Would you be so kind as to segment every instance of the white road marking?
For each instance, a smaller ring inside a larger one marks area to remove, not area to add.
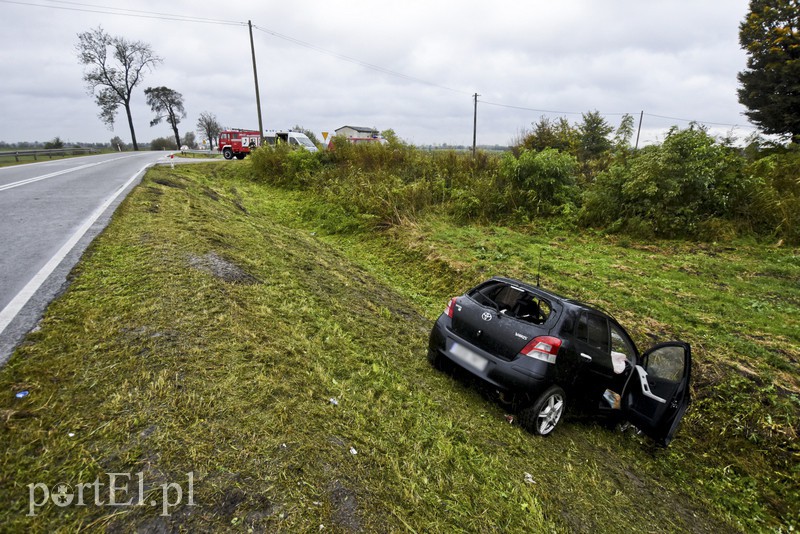
[[[146,169],[155,163],[149,163],[143,167],[132,176],[89,216],[56,253],[34,276],[5,307],[0,313],[0,334],[1,334],[33,296],[36,292],[83,236],[108,208]]]
[[[80,170],[130,157],[133,156],[124,156],[122,157],[96,162],[76,167],[55,172],[40,176],[34,177],[3,185],[0,185],[0,191],[2,191],[43,180],[57,176]]]

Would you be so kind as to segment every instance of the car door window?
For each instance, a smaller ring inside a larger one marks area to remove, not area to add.
[[[607,320],[603,317],[583,312],[580,316],[576,330],[576,337],[598,351],[605,353],[609,353],[609,337]]]
[[[649,354],[646,364],[646,370],[649,377],[666,380],[673,383],[681,380],[684,374],[684,348],[676,346],[666,346]]]
[[[632,344],[625,334],[621,330],[618,326],[612,323],[610,328],[611,336],[611,354],[613,369],[616,374],[622,374],[635,360],[635,352]]]

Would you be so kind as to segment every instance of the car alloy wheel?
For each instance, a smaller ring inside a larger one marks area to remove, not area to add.
[[[553,432],[559,423],[564,412],[566,396],[563,390],[557,386],[551,386],[529,407],[520,412],[520,421],[523,426],[530,431],[536,434],[545,436]]]

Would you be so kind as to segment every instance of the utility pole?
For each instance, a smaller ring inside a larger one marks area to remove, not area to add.
[[[263,140],[263,127],[261,109],[259,87],[257,73],[256,60],[254,46],[252,27],[252,22],[248,20],[249,33],[250,39],[254,77],[256,100],[257,107],[258,123],[260,136]]]
[[[637,132],[637,136],[635,146],[635,150],[637,150],[638,149],[639,139],[642,124],[643,116],[643,111],[642,109],[640,116],[640,118]]]
[[[474,101],[474,110],[473,133],[473,141],[472,154],[474,158],[476,154],[476,141],[477,119],[477,97],[481,95],[476,93],[473,95]]]

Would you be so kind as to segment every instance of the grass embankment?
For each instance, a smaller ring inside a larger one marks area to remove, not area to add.
[[[126,201],[74,273],[70,289],[50,307],[43,322],[0,373],[0,435],[6,446],[0,465],[0,522],[10,530],[74,530],[80,526],[301,531],[433,531],[710,531],[772,529],[797,519],[797,451],[785,443],[797,421],[797,252],[754,246],[737,249],[612,242],[602,237],[572,238],[556,231],[523,233],[501,228],[458,227],[436,218],[381,234],[327,234],[324,228],[341,227],[341,210],[329,212],[311,196],[261,186],[231,175],[248,163],[231,164],[154,169]],[[541,248],[544,285],[606,306],[644,343],[649,337],[686,339],[694,344],[699,397],[672,447],[661,451],[633,433],[617,433],[580,416],[570,417],[554,436],[541,440],[506,422],[504,411],[475,390],[432,370],[424,358],[428,329],[448,298],[491,273],[532,277]],[[42,506],[29,518],[29,484],[108,482],[108,473],[132,473],[128,493],[118,493],[117,501],[139,500],[136,473],[142,473],[147,497],[159,506]],[[185,482],[192,471],[195,506],[178,505],[161,517],[161,484]],[[771,402],[785,411],[766,422],[759,406]],[[741,386],[719,370],[727,360],[735,363]],[[772,386],[775,398],[753,395]],[[772,442],[762,430],[770,423],[775,428]]]

